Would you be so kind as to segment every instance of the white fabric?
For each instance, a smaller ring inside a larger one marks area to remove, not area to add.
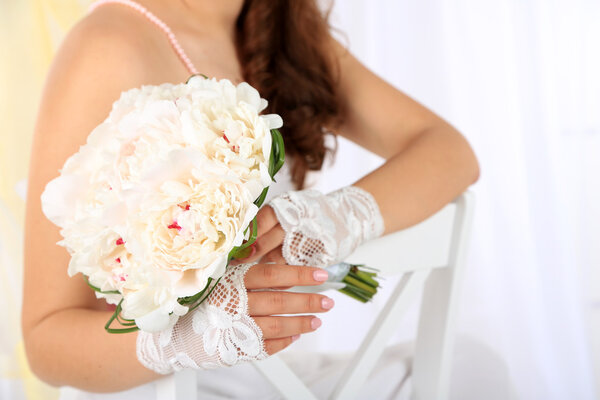
[[[363,189],[353,186],[348,186],[326,195],[314,190],[289,191],[268,202],[274,210],[280,224],[286,233],[282,247],[282,255],[289,265],[304,265],[326,267],[342,261],[356,249],[361,243],[379,236],[384,232],[384,223],[377,204],[372,195]]]
[[[451,378],[453,383],[450,393],[450,400],[504,400],[511,399],[511,389],[508,383],[508,372],[504,363],[488,346],[469,337],[458,337],[454,351],[454,365]],[[198,388],[198,400],[242,399],[247,400],[273,400],[282,398],[267,380],[250,363],[243,363],[227,369],[201,370],[197,372]],[[403,343],[388,347],[370,375],[365,386],[360,389],[356,398],[360,400],[409,400],[412,386],[410,373],[413,348],[411,343]],[[280,357],[303,379],[319,400],[328,398],[341,374],[351,361],[351,354],[344,352],[318,353],[298,350],[298,346],[301,342],[297,341]],[[72,388],[63,388],[60,400],[153,400],[156,395],[153,382],[130,390],[115,393],[101,394],[83,392]]]
[[[164,331],[157,333],[139,332],[137,340],[137,358],[146,367],[161,374],[166,374],[186,368],[199,369],[209,369],[232,366],[244,361],[260,360],[268,356],[264,349],[262,331],[248,314],[248,302],[244,279],[245,273],[255,264],[243,264],[229,268],[206,300],[197,307],[178,319],[176,323]]]

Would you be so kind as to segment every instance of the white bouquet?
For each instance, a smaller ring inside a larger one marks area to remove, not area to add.
[[[80,150],[66,161],[59,176],[48,183],[42,196],[42,207],[46,216],[60,228],[64,239],[59,242],[71,255],[68,271],[70,277],[81,272],[98,297],[117,306],[106,327],[109,332],[129,332],[139,329],[150,332],[161,331],[204,300],[224,273],[229,260],[246,256],[256,235],[255,216],[264,199],[275,174],[284,162],[283,140],[277,129],[282,126],[282,119],[277,114],[259,115],[268,104],[247,82],[235,86],[229,81],[193,76],[184,84],[149,85],[123,92],[113,106],[108,118],[93,130]],[[115,319],[125,328],[110,328]]]

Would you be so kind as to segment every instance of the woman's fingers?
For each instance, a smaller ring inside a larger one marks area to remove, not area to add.
[[[284,287],[297,286],[310,286],[322,284],[328,277],[328,272],[320,268],[272,264],[256,264],[247,272],[244,278],[245,286],[249,290]]]
[[[256,217],[257,221],[257,239],[251,246],[251,254],[247,257],[243,259],[235,259],[230,261],[230,265],[238,265],[241,263],[247,263],[257,261],[271,250],[276,247],[282,244],[285,233],[279,225],[279,223],[274,211],[270,206],[265,206],[259,210]]]
[[[285,232],[279,224],[277,224],[268,231],[264,233],[257,235],[257,239],[252,246],[253,246],[255,250],[252,255],[241,261],[245,262],[253,262],[261,259],[261,258],[272,250],[278,247],[281,247],[285,236]]]
[[[276,317],[254,317],[255,321],[260,328],[265,339],[264,343],[266,352],[271,355],[283,349],[300,337],[300,334],[306,333],[314,331],[320,327],[322,323],[320,319],[314,316]]]
[[[265,255],[264,255],[260,261],[264,263],[286,264],[287,263],[282,254],[282,245],[279,245],[279,246],[275,248],[270,251]]]
[[[257,236],[261,236],[270,230],[279,223],[273,208],[269,206],[266,206],[261,208],[258,212],[256,217],[257,219]]]
[[[267,316],[281,314],[295,314],[318,313],[329,311],[334,305],[334,300],[323,295],[308,293],[294,293],[279,291],[270,291],[268,292],[248,292],[248,313],[252,316]]]
[[[255,321],[260,328],[265,339],[283,338],[314,331],[321,326],[322,323],[320,319],[314,316],[295,316],[291,317],[275,316],[270,316],[266,317],[254,317]]]
[[[295,335],[297,336],[275,339],[268,339],[264,341],[265,350],[270,356],[282,350],[291,344],[291,343],[299,338],[299,335]]]

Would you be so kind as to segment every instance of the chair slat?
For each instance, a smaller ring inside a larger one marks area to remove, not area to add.
[[[292,400],[316,400],[315,396],[289,367],[287,364],[276,355],[254,363],[257,369],[272,383],[285,399]]]
[[[189,369],[186,369],[160,379],[155,382],[156,394],[156,400],[196,400],[198,396],[197,377],[197,371]]]
[[[418,400],[444,400],[448,398],[450,382],[450,369],[457,307],[466,258],[474,209],[474,195],[470,192],[466,192],[456,200],[457,209],[456,220],[452,234],[452,242],[448,268],[434,271],[424,286],[420,315],[415,348],[415,356],[413,364],[413,397]]]
[[[346,258],[346,262],[358,264],[365,264],[379,269],[383,275],[396,274],[421,269],[444,267],[448,264],[453,225],[456,208],[456,204],[450,204],[423,222],[403,230],[395,232],[363,244],[352,254]]]
[[[344,372],[330,399],[353,399],[368,377],[384,349],[389,339],[394,332],[407,308],[411,305],[431,270],[421,270],[405,274],[400,281],[383,309],[378,316],[349,365]]]

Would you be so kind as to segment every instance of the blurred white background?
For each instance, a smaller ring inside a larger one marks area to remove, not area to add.
[[[468,269],[460,309],[459,333],[486,344],[505,362],[515,399],[595,399],[600,393],[600,100],[600,0],[421,0],[338,0],[333,9],[332,23],[347,35],[347,43],[353,53],[375,72],[452,123],[466,136],[480,159],[481,178],[473,188],[477,203]],[[37,382],[28,371],[24,361],[18,326],[21,263],[23,203],[15,191],[25,179],[32,120],[46,68],[63,33],[85,11],[86,0],[0,0],[0,118],[3,122],[0,131],[0,302],[4,318],[0,331],[0,399],[29,398],[49,399],[57,394]],[[343,141],[335,163],[323,173],[316,186],[328,191],[349,183],[378,165],[380,160]],[[340,348],[352,346],[352,338],[337,340]]]
[[[481,178],[472,188],[476,195],[476,213],[469,262],[460,309],[459,332],[484,342],[502,357],[508,368],[515,399],[593,399],[600,394],[600,73],[600,3],[596,0],[517,0],[491,1],[471,0],[379,1],[347,0],[335,3],[332,23],[347,34],[351,50],[368,66],[398,88],[427,105],[458,128],[472,144],[481,164]],[[351,162],[365,156],[353,145],[342,145],[338,161],[319,184],[324,188],[345,184],[377,165]]]

